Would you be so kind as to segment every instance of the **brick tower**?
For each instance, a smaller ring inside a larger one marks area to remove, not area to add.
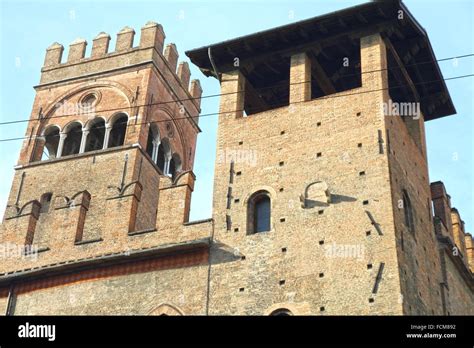
[[[448,314],[450,310],[446,304],[448,283],[443,258],[445,247],[440,246],[433,224],[424,129],[424,122],[456,113],[453,106],[426,34],[404,5],[398,1],[374,2],[187,52],[205,74],[219,79],[222,92],[218,130],[213,209],[216,240],[234,254],[233,262],[224,254],[212,253],[210,313],[267,314]],[[465,294],[455,298],[451,313],[473,313],[473,276],[467,267],[466,248],[462,247],[463,263],[457,255],[457,275],[452,286]],[[458,241],[457,246],[464,245],[464,233],[459,232]],[[394,105],[413,108],[407,113]]]
[[[151,22],[142,29],[140,44],[133,48],[133,29],[125,28],[118,34],[116,52],[108,53],[109,35],[101,34],[94,40],[91,57],[84,58],[86,42],[78,39],[71,46],[67,63],[61,63],[62,45],[54,44],[48,50],[26,134],[0,234],[0,245],[20,249],[19,255],[7,255],[0,265],[0,307],[7,314],[196,314],[285,315],[474,314],[473,241],[442,182],[429,182],[424,123],[456,113],[426,33],[400,1],[377,1],[186,52],[205,75],[217,78],[221,86],[212,219],[188,222],[190,199],[194,184],[193,165],[201,90],[197,80],[190,83],[187,63],[177,64],[176,46],[169,44],[162,54],[164,35],[160,26]]]
[[[93,41],[91,56],[85,58],[86,40],[78,39],[71,44],[66,62],[62,62],[63,46],[56,42],[47,49],[39,85],[35,87],[36,95],[11,190],[0,236],[0,242],[12,249],[22,249],[21,255],[14,257],[9,255],[0,263],[0,271],[4,276],[3,301],[11,291],[15,296],[27,292],[25,282],[8,280],[8,274],[13,271],[49,268],[53,265],[76,264],[76,269],[83,260],[98,260],[125,253],[127,257],[136,251],[167,244],[174,244],[192,239],[195,234],[192,227],[184,228],[189,216],[190,200],[195,178],[192,171],[194,159],[200,109],[201,88],[198,80],[191,81],[188,63],[178,63],[177,47],[172,43],[163,48],[165,36],[161,25],[149,21],[142,29],[139,44],[134,46],[135,30],[126,27],[118,33],[115,50],[109,53],[110,35],[101,32]],[[17,297],[14,311],[10,300],[7,313],[35,313],[35,309]],[[58,303],[59,308],[50,308],[51,313],[68,313],[68,305]],[[43,287],[36,282],[31,282],[29,288]],[[35,254],[34,261],[23,255]],[[203,235],[210,236],[209,230],[204,228]],[[97,270],[97,265],[85,267]],[[15,282],[16,288],[8,290]]]

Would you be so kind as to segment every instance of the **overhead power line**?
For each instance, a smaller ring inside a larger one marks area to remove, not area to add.
[[[405,87],[408,85],[403,83],[402,85],[395,86],[377,89],[373,90],[369,90],[361,91],[353,93],[347,93],[336,95],[331,95],[323,96],[313,100],[318,100],[336,98],[344,97],[363,94]],[[417,83],[414,84],[416,85],[428,84],[443,81],[448,81],[471,77],[473,78],[474,74],[468,74],[466,75],[456,76],[444,79],[439,79]],[[243,109],[241,110],[233,110],[192,116],[192,118],[198,118],[218,115],[244,111]],[[16,140],[33,139],[39,136],[34,135],[29,136],[13,138],[1,139],[0,138],[0,142],[14,141]],[[158,121],[153,121],[141,122],[134,125],[150,124],[163,122],[167,122],[169,120],[156,120]],[[290,104],[292,105],[306,102],[308,101],[300,101]],[[178,117],[173,120],[183,119],[187,119],[189,117]],[[105,126],[101,127],[96,128],[105,128]],[[123,111],[123,108],[119,109]]]
[[[205,99],[241,93],[241,91],[222,93],[202,96],[198,98],[197,97],[155,102],[135,105],[127,107],[115,108],[111,108],[99,110],[96,112],[104,112],[117,111],[159,105],[175,103],[180,103],[200,99]],[[35,118],[37,119],[28,118],[17,120],[6,121],[0,122],[0,126],[20,123],[24,123],[32,121],[40,121],[73,116],[77,116],[76,112],[71,114],[64,114],[43,118]],[[426,61],[408,65],[404,66],[406,67],[417,66],[427,64],[434,62],[439,62],[466,58],[474,56],[474,53],[444,58],[443,59]],[[274,88],[285,85],[295,85],[309,83],[313,81],[299,81],[301,82],[279,83],[269,86],[257,88],[253,89],[257,91],[261,91]],[[347,77],[392,70],[393,69],[401,69],[400,66],[369,71],[364,71],[359,73],[340,75],[340,77]],[[200,117],[203,115],[191,117]]]

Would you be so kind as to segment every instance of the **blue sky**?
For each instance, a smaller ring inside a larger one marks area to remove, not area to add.
[[[115,47],[115,34],[126,25],[135,28],[138,34],[140,29],[150,19],[163,25],[166,35],[166,42],[176,42],[182,60],[186,59],[183,51],[281,25],[359,4],[365,1],[194,1],[34,1],[2,0],[0,6],[0,121],[29,118],[34,97],[33,86],[38,83],[46,47],[55,41],[64,44],[67,57],[67,46],[78,37],[85,38],[89,43],[86,55],[90,55],[91,40],[102,30],[112,35],[111,47]],[[453,205],[459,209],[468,231],[474,232],[472,218],[474,210],[473,197],[473,91],[473,77],[446,82],[457,110],[457,115],[427,122],[426,127],[430,176],[431,181],[443,180],[451,196]],[[408,0],[403,1],[428,33],[437,59],[474,53],[473,26],[474,1],[466,0],[434,1]],[[191,220],[211,217],[213,169],[214,165],[217,116],[201,117],[200,124],[203,131],[198,138],[195,171],[197,178],[191,211]],[[3,213],[20,147],[22,141],[0,142],[0,218]],[[453,61],[441,62],[440,66],[445,78],[474,73],[474,61],[472,57]],[[191,66],[192,77],[201,79],[204,95],[218,94],[219,90],[218,82],[214,79],[204,77],[195,66]],[[0,126],[0,139],[24,136],[26,122],[9,126]],[[215,113],[218,109],[218,98],[203,99],[202,114]]]

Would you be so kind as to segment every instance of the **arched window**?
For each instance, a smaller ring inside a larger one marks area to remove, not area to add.
[[[110,131],[109,139],[108,144],[108,148],[120,146],[124,144],[128,120],[128,116],[124,114],[120,114],[115,120]]]
[[[103,149],[105,132],[105,122],[102,118],[98,117],[92,121],[92,124],[89,129],[89,133],[87,136],[87,138],[84,152],[99,150]]]
[[[177,307],[173,305],[169,304],[162,304],[157,307],[148,313],[148,315],[155,316],[171,316],[184,315],[184,313]]]
[[[165,151],[163,147],[163,144],[160,144],[158,148],[157,163],[157,165],[161,170],[164,174],[165,156]]]
[[[147,142],[146,151],[151,158],[153,159],[154,149],[154,145],[153,143],[154,139],[151,130],[150,130],[148,134]]]
[[[51,202],[52,197],[52,193],[48,192],[49,193],[45,193],[41,196],[40,201],[41,206],[40,211],[41,213],[45,213],[49,212],[49,210]]]
[[[158,126],[154,123],[151,123],[149,127],[149,128],[146,151],[149,155],[155,164],[157,164],[158,160],[158,154],[160,142],[160,138]]]
[[[169,172],[169,168],[171,157],[171,150],[168,139],[164,138],[165,139],[162,139],[160,144],[158,148],[157,157],[157,166],[159,167],[163,174],[167,175]]]
[[[59,135],[60,131],[58,126],[51,126],[46,129],[43,135],[45,141],[41,156],[41,160],[56,158],[57,156],[57,152],[60,138]]]
[[[172,177],[174,179],[177,173],[181,171],[182,167],[181,159],[180,158],[179,154],[175,153],[172,157],[170,161],[169,169],[169,173]]]
[[[78,122],[74,122],[68,126],[66,131],[67,135],[64,141],[64,143],[61,156],[65,156],[70,155],[77,154],[79,153],[82,137],[82,125]]]
[[[293,315],[291,311],[285,308],[279,308],[281,309],[277,309],[270,313],[270,316],[291,316]]]
[[[248,234],[270,231],[271,229],[271,201],[269,193],[266,191],[259,191],[252,195],[248,202]]]
[[[408,194],[406,190],[403,190],[403,195],[402,193],[403,199],[403,207],[405,224],[410,232],[414,233],[415,232],[414,223],[414,216],[411,201]]]

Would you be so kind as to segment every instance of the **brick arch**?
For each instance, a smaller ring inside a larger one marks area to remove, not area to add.
[[[168,104],[159,104],[156,108],[152,113],[151,118],[151,122],[156,121],[155,123],[158,127],[160,132],[161,138],[168,137],[165,128],[165,120],[173,123],[174,129],[176,130],[178,137],[178,142],[180,146],[180,149],[175,149],[177,148],[173,145],[177,142],[173,141],[170,141],[171,149],[173,153],[178,150],[180,154],[181,158],[183,164],[187,163],[188,157],[186,150],[186,145],[184,133],[179,124],[173,117],[174,113],[172,109]],[[160,118],[159,115],[165,116]]]
[[[289,312],[293,315],[308,315],[312,314],[310,308],[309,304],[305,302],[284,302],[282,303],[275,303],[263,311],[263,315],[271,315],[276,312],[283,310],[285,310]]]
[[[42,128],[40,135],[42,137],[44,137],[46,132],[47,131],[53,128],[57,128],[59,131],[60,132],[62,131],[61,127],[57,124],[49,124]]]
[[[62,130],[62,132],[66,132],[65,133],[69,132],[71,127],[75,124],[80,124],[82,129],[84,128],[84,124],[81,120],[77,119],[73,119],[65,125],[64,126]]]
[[[252,186],[248,191],[242,204],[246,206],[249,200],[256,192],[261,191],[267,191],[270,196],[272,204],[272,208],[274,208],[273,203],[276,197],[276,192],[272,187],[263,185],[261,186]]]
[[[130,120],[130,116],[129,113],[125,111],[118,110],[114,112],[113,113],[110,117],[106,118],[104,117],[105,120],[107,125],[113,125],[116,121],[119,118],[124,115],[127,117],[127,124]]]
[[[43,113],[45,116],[41,122],[47,122],[54,113],[57,105],[63,101],[67,100],[78,94],[80,94],[86,91],[101,88],[111,88],[117,91],[124,96],[127,102],[129,107],[132,105],[133,96],[133,92],[126,86],[120,83],[114,81],[107,80],[91,83],[84,83],[66,92],[58,97],[50,103],[44,108]],[[41,130],[42,126],[38,128]]]
[[[103,116],[99,115],[96,115],[96,116],[87,120],[83,126],[84,130],[90,130],[91,126],[92,126],[97,122],[101,122],[98,120],[103,120],[105,124],[107,123],[107,119]]]
[[[173,305],[165,303],[162,303],[149,312],[148,315],[153,316],[158,316],[162,315],[171,316],[182,316],[185,314],[179,308]]]
[[[253,234],[254,227],[253,222],[254,200],[255,196],[263,193],[269,197],[270,201],[270,231],[275,231],[275,217],[274,219],[276,192],[272,187],[268,186],[252,186],[246,194],[243,204],[245,213],[244,216],[245,221],[242,221],[242,226],[245,226],[246,234]]]

